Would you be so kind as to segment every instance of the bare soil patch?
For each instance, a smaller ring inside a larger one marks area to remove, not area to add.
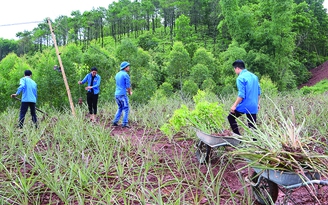
[[[236,160],[229,163],[226,158],[218,156],[218,152],[228,152],[232,147],[223,147],[213,148],[209,165],[205,164],[200,165],[192,148],[198,141],[196,134],[194,139],[182,140],[180,136],[175,137],[171,142],[161,135],[160,131],[154,132],[150,132],[151,134],[147,135],[147,131],[140,128],[134,128],[133,125],[131,129],[126,129],[118,127],[113,128],[111,134],[114,136],[121,136],[125,135],[137,143],[147,143],[147,140],[159,139],[153,145],[153,151],[159,153],[163,156],[160,160],[163,164],[168,158],[173,158],[179,155],[186,156],[186,167],[192,167],[191,164],[199,166],[200,171],[205,174],[209,169],[213,175],[219,174],[221,169],[222,161],[226,161],[228,165],[223,175],[223,181],[221,181],[223,187],[218,194],[219,194],[222,200],[220,204],[231,204],[231,194],[233,193],[235,198],[233,199],[236,204],[247,204],[247,202],[243,201],[244,187],[246,185],[242,184],[240,179],[244,179],[252,174],[253,170],[243,169],[238,172],[235,171],[241,168],[246,164],[241,160]],[[294,204],[318,204],[308,191],[306,187],[301,187],[290,190],[286,190],[279,186],[279,193],[278,198],[275,204],[285,204],[283,200],[285,199],[287,194],[294,200]],[[321,204],[328,204],[328,186],[322,186],[318,195]],[[195,189],[193,193],[188,193],[187,198],[192,198],[200,190]],[[209,204],[206,198],[203,198],[200,204]],[[246,190],[247,190],[249,194],[253,194],[249,185]],[[166,187],[168,192],[173,191],[174,187]],[[174,177],[168,172],[166,178],[168,179]],[[177,170],[173,170],[176,175],[182,175]],[[254,198],[253,204],[258,204]],[[171,169],[175,169],[174,164]],[[189,176],[185,176],[187,179]],[[286,204],[292,204],[289,202]]]
[[[326,61],[326,62],[313,69],[310,70],[311,74],[311,77],[308,82],[305,83],[298,87],[300,88],[304,86],[308,86],[309,87],[314,85],[320,81],[326,79],[328,79],[328,61]]]

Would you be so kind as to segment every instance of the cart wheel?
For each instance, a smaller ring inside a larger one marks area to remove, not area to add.
[[[211,150],[211,147],[208,145],[201,141],[199,141],[197,145],[196,156],[199,162],[202,164],[206,162],[207,163],[209,162],[209,158]]]
[[[259,182],[257,186],[252,186],[252,190],[255,198],[260,204],[265,205],[274,204],[277,199],[278,195],[278,185],[275,183],[267,179],[262,177],[260,182]],[[257,183],[259,178],[258,174],[254,171],[251,178],[254,183]]]

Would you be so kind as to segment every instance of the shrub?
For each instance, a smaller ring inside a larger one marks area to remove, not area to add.
[[[225,113],[223,104],[219,104],[216,102],[211,103],[206,100],[206,92],[199,90],[198,89],[198,93],[193,98],[195,105],[195,109],[190,109],[185,105],[183,103],[179,109],[175,110],[173,116],[170,118],[168,123],[166,123],[160,128],[163,133],[169,136],[171,136],[186,127],[192,127],[203,131],[208,133],[212,133],[217,132],[221,130],[225,120],[226,113]]]

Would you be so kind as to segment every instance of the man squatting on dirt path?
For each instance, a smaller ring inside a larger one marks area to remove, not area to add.
[[[87,82],[89,86],[85,87],[85,90],[87,90],[87,100],[88,108],[90,116],[90,120],[93,122],[97,121],[96,120],[97,109],[98,97],[100,90],[100,88],[101,76],[97,74],[97,69],[96,67],[92,67],[90,73],[87,74],[82,81],[78,81],[78,84],[83,84]]]
[[[234,133],[240,135],[237,122],[236,123],[236,118],[240,117],[242,114],[246,114],[249,128],[255,128],[257,114],[260,107],[260,97],[261,91],[259,82],[257,76],[245,69],[245,63],[241,60],[236,60],[232,65],[234,68],[235,72],[238,76],[236,80],[237,87],[238,91],[238,95],[235,102],[230,109],[230,113],[227,117],[232,130]]]
[[[20,79],[20,84],[18,88],[16,93],[11,95],[12,98],[17,96],[18,95],[22,92],[21,106],[20,108],[19,123],[18,127],[22,130],[24,122],[26,113],[29,106],[32,118],[33,124],[34,122],[36,129],[37,127],[36,104],[37,98],[37,84],[31,79],[32,73],[30,70],[25,70],[24,73],[24,77]]]
[[[124,110],[124,114],[122,122],[122,127],[125,128],[131,128],[128,124],[129,104],[129,100],[127,94],[132,95],[132,91],[131,87],[130,76],[129,77],[128,73],[130,70],[130,63],[129,63],[125,61],[120,64],[120,70],[116,75],[115,77],[116,83],[115,97],[117,105],[119,106],[112,124],[114,126],[118,126],[118,122],[120,119],[122,113]]]

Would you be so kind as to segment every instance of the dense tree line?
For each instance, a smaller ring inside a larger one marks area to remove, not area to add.
[[[280,91],[293,89],[310,78],[309,70],[327,60],[328,34],[328,17],[323,5],[323,0],[275,0],[271,1],[259,0],[246,1],[242,0],[144,0],[138,1],[120,0],[111,4],[106,8],[102,7],[84,12],[72,11],[71,16],[60,16],[52,22],[57,43],[60,47],[64,66],[68,68],[67,74],[73,95],[81,95],[81,89],[75,85],[78,79],[87,72],[89,67],[96,66],[100,68],[104,83],[103,95],[111,96],[114,88],[113,76],[118,70],[118,64],[125,59],[133,64],[131,75],[135,94],[132,100],[144,103],[152,97],[168,96],[175,92],[185,96],[192,95],[199,89],[206,89],[217,94],[223,94],[234,89],[235,74],[230,64],[237,58],[245,60],[248,68],[266,82],[270,81]],[[60,107],[66,93],[59,73],[54,73],[51,68],[58,63],[56,57],[48,24],[46,19],[31,31],[17,32],[18,40],[0,39],[0,83],[8,89],[0,94],[1,100],[7,98],[17,85],[19,77],[26,67],[37,71],[35,76],[40,85],[42,102],[50,106]],[[56,94],[61,101],[46,96],[48,92]],[[51,87],[55,84],[62,86],[60,90],[52,91]]]

